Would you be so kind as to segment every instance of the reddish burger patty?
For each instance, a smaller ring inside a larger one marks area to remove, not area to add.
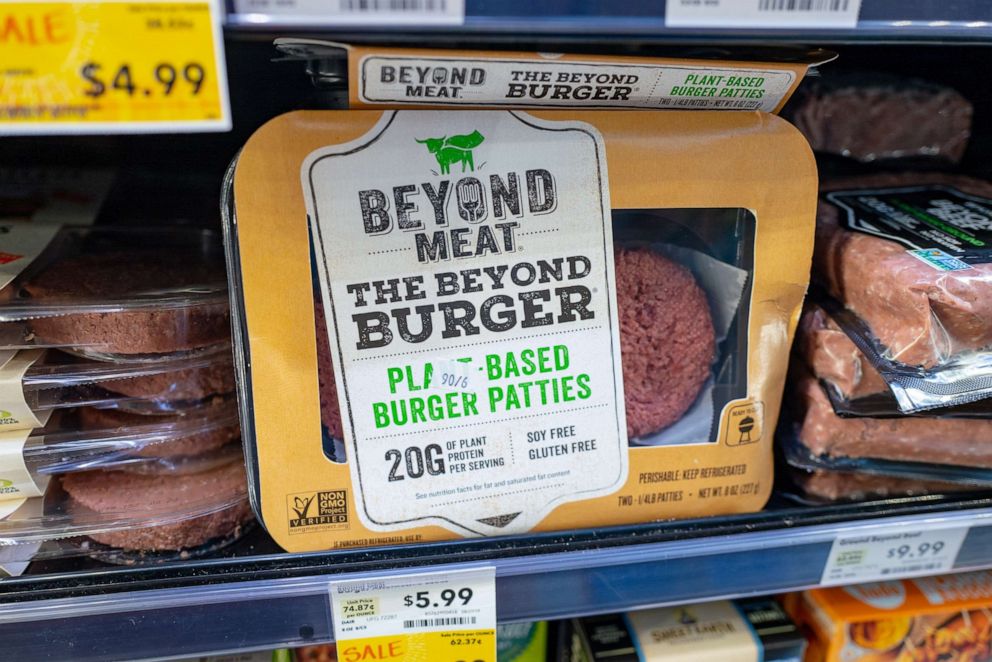
[[[247,498],[247,486],[244,468],[241,462],[231,462],[221,467],[194,474],[165,474],[152,475],[100,470],[66,474],[62,479],[62,486],[72,499],[71,508],[109,514],[134,512],[135,504],[144,504],[152,511],[151,520],[158,511],[166,523],[93,534],[89,537],[103,544],[124,549],[147,551],[188,549],[204,544],[214,539],[237,535],[241,527],[253,518]],[[207,504],[217,504],[217,510],[181,521],[175,521],[175,515],[193,506],[208,511]]]
[[[708,377],[715,357],[715,333],[706,296],[688,269],[648,249],[617,248],[615,252],[617,291],[628,435],[632,438],[641,437],[666,428],[682,417],[694,402]]]
[[[710,373],[715,356],[715,333],[706,296],[688,269],[647,248],[618,248],[614,251],[628,437],[637,438],[662,430],[680,419],[694,402]],[[317,302],[315,309],[319,386],[322,423],[333,437],[341,438],[343,433],[323,306]]]

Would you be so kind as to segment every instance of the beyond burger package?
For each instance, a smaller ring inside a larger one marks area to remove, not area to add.
[[[328,111],[291,113],[269,122],[249,140],[232,169],[225,213],[242,419],[254,508],[273,537],[288,550],[297,551],[542,531],[759,510],[772,488],[771,445],[791,339],[807,283],[817,185],[813,156],[797,131],[774,116],[759,113],[516,111]]]
[[[837,54],[820,49],[780,48],[744,49],[682,48],[666,57],[407,48],[354,45],[312,39],[279,38],[273,43],[288,59],[304,61],[316,89],[331,93],[325,102],[338,106],[345,101],[350,108],[440,108],[447,109],[514,108],[631,109],[754,110],[777,113],[807,74],[809,68],[834,60]],[[339,98],[347,80],[346,98]]]
[[[992,183],[964,176],[933,173],[887,173],[825,183],[818,212],[813,278],[828,294],[817,302],[860,350],[894,396],[901,414],[975,402],[992,396]]]

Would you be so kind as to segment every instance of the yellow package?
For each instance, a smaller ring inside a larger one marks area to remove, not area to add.
[[[270,533],[287,550],[300,551],[521,533],[759,510],[772,489],[772,442],[791,339],[808,279],[816,195],[816,168],[806,143],[790,125],[769,114],[704,112],[330,111],[290,113],[267,123],[248,141],[233,170],[228,199],[227,241],[242,409],[254,508]]]

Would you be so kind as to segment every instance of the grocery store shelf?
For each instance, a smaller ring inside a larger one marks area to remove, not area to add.
[[[626,2],[603,0],[560,0],[553,2],[533,2],[529,0],[466,0],[465,25],[415,27],[377,22],[364,25],[343,25],[332,18],[281,12],[277,14],[264,12],[265,0],[255,3],[264,8],[257,11],[238,13],[233,0],[228,0],[227,27],[235,30],[288,31],[331,31],[347,36],[385,32],[393,40],[406,38],[414,40],[429,32],[436,37],[446,34],[502,36],[551,35],[574,35],[586,37],[691,40],[697,39],[774,40],[833,42],[866,41],[931,42],[961,41],[978,43],[992,41],[992,3],[981,0],[864,0],[856,28],[824,29],[707,28],[701,29],[665,27],[665,3],[658,0],[633,0]]]
[[[854,532],[862,534],[893,525],[918,528],[941,522],[972,526],[954,568],[960,570],[992,567],[992,497],[908,499],[811,509],[786,508],[750,515],[553,534],[357,551],[230,558],[133,569],[108,569],[24,577],[0,583],[0,640],[9,659],[111,660],[217,653],[328,641],[333,638],[326,586],[329,579],[366,578],[388,574],[492,565],[496,568],[499,620],[505,622],[575,616],[715,598],[768,593],[817,585],[834,537]]]

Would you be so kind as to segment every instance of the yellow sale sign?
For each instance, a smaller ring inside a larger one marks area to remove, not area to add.
[[[174,132],[230,129],[230,117],[219,8],[216,0],[187,2],[174,1],[141,2],[119,1],[61,2],[0,2],[0,133]]]

